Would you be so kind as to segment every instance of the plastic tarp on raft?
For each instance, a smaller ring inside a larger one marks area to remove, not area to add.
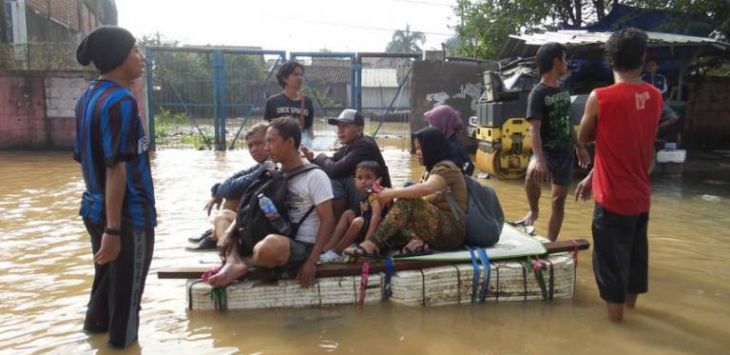
[[[479,302],[518,301],[573,298],[575,282],[575,266],[573,257],[569,253],[551,254],[537,261],[528,257],[546,254],[545,248],[540,241],[526,235],[509,225],[505,225],[498,244],[487,249],[489,273],[482,262],[473,262],[469,251],[441,253],[395,260],[396,264],[403,260],[433,261],[454,260],[454,265],[438,266],[415,270],[399,271],[392,276],[388,289],[385,284],[386,276],[382,273],[369,274],[365,288],[361,283],[361,276],[351,276],[319,278],[313,287],[303,289],[294,279],[284,279],[271,282],[253,281],[242,281],[229,286],[224,291],[228,309],[292,308],[358,304],[361,300],[366,304],[381,302],[386,289],[392,290],[389,300],[394,303],[412,306],[431,306]],[[190,310],[212,310],[217,308],[210,286],[198,280],[189,280],[187,284],[187,296]]]

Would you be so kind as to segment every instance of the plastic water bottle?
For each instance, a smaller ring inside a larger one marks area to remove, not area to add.
[[[289,236],[291,232],[291,228],[290,224],[283,220],[278,212],[276,207],[272,200],[263,194],[259,194],[257,197],[259,202],[259,205],[261,210],[270,222],[274,229],[285,236]]]

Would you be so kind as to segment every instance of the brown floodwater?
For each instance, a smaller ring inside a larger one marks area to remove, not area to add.
[[[252,163],[246,151],[217,152],[188,150],[160,150],[151,156],[159,217],[155,252],[142,303],[140,340],[126,352],[245,353],[267,354],[290,353],[524,353],[663,354],[728,353],[730,348],[730,239],[726,234],[730,219],[730,190],[727,186],[705,185],[700,182],[655,181],[650,221],[650,293],[639,298],[638,310],[627,312],[625,324],[609,324],[594,283],[590,252],[580,253],[576,294],[572,300],[417,308],[387,304],[311,309],[211,312],[187,311],[184,280],[160,280],[155,275],[160,268],[196,264],[208,256],[185,251],[187,237],[198,235],[207,228],[208,219],[202,209],[213,183]],[[0,352],[106,353],[106,335],[89,336],[80,331],[93,273],[89,239],[77,214],[83,185],[79,168],[68,153],[34,152],[0,152]],[[422,170],[408,152],[407,142],[395,140],[384,143],[384,154],[396,184],[418,178]],[[592,203],[568,201],[561,239],[589,237]],[[491,180],[482,180],[496,189],[509,219],[522,217],[527,205],[521,183]],[[549,203],[544,197],[541,202],[542,215],[536,226],[538,232],[545,233]]]

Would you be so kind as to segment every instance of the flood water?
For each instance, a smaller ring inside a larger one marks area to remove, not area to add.
[[[187,311],[184,280],[159,280],[155,274],[161,268],[197,264],[205,255],[184,251],[187,237],[198,235],[206,229],[208,220],[202,209],[213,183],[252,163],[246,151],[215,152],[188,150],[160,150],[151,156],[159,217],[155,253],[142,304],[140,339],[127,353],[245,353],[268,354],[291,353],[411,353],[434,354],[452,353],[523,354],[545,353],[640,354],[728,353],[730,349],[730,238],[726,235],[730,219],[730,187],[705,185],[701,182],[655,181],[650,220],[650,293],[639,298],[638,310],[627,312],[625,324],[610,324],[595,287],[589,251],[580,254],[576,295],[573,300],[418,308],[388,304],[312,309],[212,312]],[[106,335],[89,336],[80,331],[93,273],[90,243],[77,213],[83,186],[80,170],[69,153],[25,152],[0,152],[0,352],[107,353]],[[406,150],[406,142],[396,141],[385,144],[385,158],[396,183],[418,178],[422,170]],[[589,238],[592,203],[568,201],[561,239]],[[527,209],[521,182],[482,181],[496,188],[508,219],[518,219]],[[545,234],[549,208],[548,200],[543,197],[537,231]]]

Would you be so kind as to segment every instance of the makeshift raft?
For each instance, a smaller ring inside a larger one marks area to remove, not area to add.
[[[303,289],[295,279],[272,280],[263,272],[250,273],[246,279],[215,291],[207,284],[198,279],[207,267],[201,266],[159,271],[159,278],[189,278],[187,285],[188,306],[192,310],[288,308],[365,304],[370,304],[388,300],[394,303],[411,306],[431,306],[472,303],[561,299],[573,298],[575,288],[577,251],[589,248],[586,240],[570,240],[545,244],[506,224],[499,244],[480,253],[479,249],[392,260],[365,260],[359,263],[318,265],[316,285]]]

